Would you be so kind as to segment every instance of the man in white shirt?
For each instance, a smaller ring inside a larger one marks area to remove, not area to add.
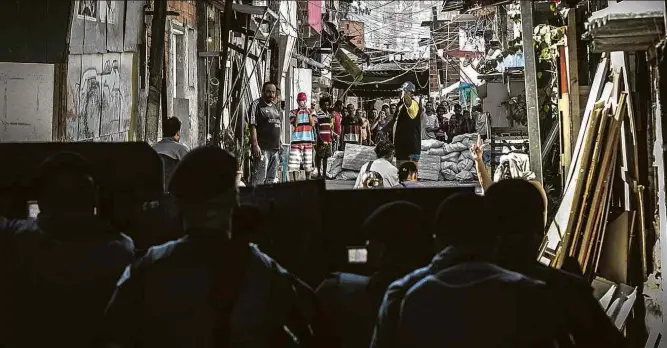
[[[181,137],[180,132],[182,124],[178,118],[174,117],[169,117],[163,125],[163,138],[152,147],[160,155],[164,155],[170,157],[175,160],[180,161],[189,151],[188,147],[180,142]]]
[[[169,117],[163,125],[163,137],[160,141],[153,145],[153,149],[158,153],[163,163],[164,184],[165,190],[167,189],[173,173],[176,167],[183,157],[189,152],[189,148],[180,142],[181,137],[180,132],[182,124],[178,118],[174,117]]]
[[[382,179],[382,185],[373,185],[373,186],[387,188],[395,186],[399,183],[398,176],[398,170],[393,163],[394,157],[394,146],[392,142],[388,141],[380,141],[375,148],[377,159],[364,164],[361,168],[355,184],[354,189],[370,188],[367,182],[370,179],[379,175]]]

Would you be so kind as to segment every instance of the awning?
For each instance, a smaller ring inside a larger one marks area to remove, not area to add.
[[[664,15],[664,1],[628,0],[618,3],[612,3],[609,7],[593,13],[587,24],[588,31],[582,35],[584,39],[592,41],[590,45],[592,51],[596,53],[619,51],[633,52],[646,50],[660,41],[665,32]]]
[[[457,82],[449,86],[442,90],[441,90],[440,94],[441,96],[445,96],[448,94],[453,92],[459,88],[461,83],[459,82]]]

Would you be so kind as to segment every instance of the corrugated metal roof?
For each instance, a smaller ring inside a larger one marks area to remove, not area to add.
[[[587,23],[587,32],[583,34],[584,39],[591,40],[591,50],[596,53],[614,51],[640,51],[645,50],[659,42],[665,31],[664,16],[664,2],[660,1],[632,0],[628,0],[618,3],[614,3],[602,10],[594,12]]]

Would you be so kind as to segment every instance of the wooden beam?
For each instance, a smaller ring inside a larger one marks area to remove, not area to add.
[[[576,137],[580,131],[582,114],[579,101],[580,90],[579,86],[578,57],[576,16],[576,11],[573,9],[568,12],[566,35],[566,62],[567,66],[569,87],[568,90],[570,98],[570,110],[571,132],[572,136]],[[573,145],[576,138],[572,138],[572,143]]]
[[[539,104],[536,67],[537,63],[535,51],[532,38],[533,28],[533,1],[529,0],[520,0],[521,9],[522,31],[524,33],[523,48],[525,64],[525,79],[526,103],[529,139],[530,169],[536,174],[536,181],[543,184],[542,166],[540,124],[539,119]]]
[[[198,122],[197,143],[201,145],[205,144],[207,139],[209,123],[209,116],[210,109],[208,101],[209,89],[209,83],[208,68],[209,62],[207,58],[198,55],[197,61],[197,118]],[[208,42],[207,44],[208,34],[207,3],[203,1],[195,2],[197,25],[197,37],[196,42],[197,48],[197,52],[204,52],[208,50]]]
[[[561,156],[561,163],[560,170],[561,174],[569,172],[569,167],[571,163],[572,149],[574,143],[572,129],[573,128],[571,110],[570,106],[573,102],[570,96],[568,77],[569,73],[567,65],[567,47],[559,47],[559,55],[560,67],[559,71],[560,79],[561,98],[559,101],[559,121],[561,140],[560,144]],[[564,175],[561,175],[563,182],[566,181]]]
[[[154,1],[154,8],[155,14],[152,19],[151,30],[151,40],[149,68],[149,89],[147,101],[146,115],[145,119],[146,127],[145,141],[152,144],[158,141],[158,129],[160,117],[159,113],[163,73],[163,66],[165,47],[165,29],[167,13],[167,3],[164,1]]]
[[[221,131],[223,112],[223,107],[225,104],[225,91],[227,67],[226,65],[229,54],[229,40],[231,24],[233,17],[233,3],[231,0],[227,0],[225,4],[224,16],[224,20],[221,32],[222,50],[218,78],[219,82],[218,95],[214,117],[214,123],[213,128],[211,131],[214,146],[221,146]]]

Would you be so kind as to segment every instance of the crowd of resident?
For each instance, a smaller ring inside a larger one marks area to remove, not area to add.
[[[490,185],[483,196],[459,193],[443,199],[433,221],[427,221],[423,208],[404,201],[387,202],[369,215],[361,228],[367,241],[369,276],[347,273],[333,273],[315,291],[248,240],[262,222],[257,209],[240,206],[236,179],[237,159],[227,151],[212,146],[193,149],[180,158],[167,189],[174,198],[183,235],[142,253],[135,250],[133,241],[96,213],[102,182],[88,160],[75,153],[63,152],[53,155],[41,165],[35,183],[40,212],[36,218],[18,219],[0,217],[0,277],[5,280],[0,288],[0,347],[207,347],[351,347],[394,348],[431,347],[625,347],[625,341],[594,298],[590,287],[576,267],[566,270],[547,267],[535,262],[545,226],[546,198],[536,185],[524,180],[508,179]],[[401,167],[399,175],[409,179],[415,167]],[[268,151],[256,146],[255,152]]]
[[[325,96],[308,104],[307,95],[303,91],[297,94],[297,108],[288,112],[291,131],[286,170],[291,181],[296,181],[303,169],[307,180],[313,176],[320,178],[326,176],[328,159],[337,151],[344,151],[347,144],[374,146],[386,141],[393,143],[396,166],[400,167],[404,162],[419,162],[421,150],[421,141],[429,139],[451,142],[457,135],[475,133],[486,140],[489,130],[489,117],[479,103],[469,110],[464,110],[459,103],[445,101],[439,102],[432,99],[418,101],[415,97],[416,86],[410,81],[401,86],[398,103],[384,103],[380,109],[363,110],[352,104],[345,105],[339,100],[332,104],[331,97]],[[282,136],[282,111],[279,102],[279,91],[274,83],[268,82],[263,85],[262,96],[252,103],[247,113],[247,122],[250,132],[250,145],[253,162],[252,185],[271,184],[277,182],[278,167],[281,162]]]

